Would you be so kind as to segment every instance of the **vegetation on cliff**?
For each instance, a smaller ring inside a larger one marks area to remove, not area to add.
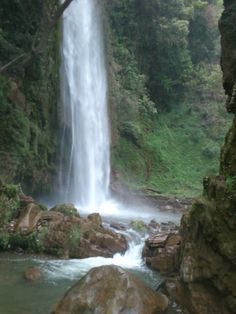
[[[6,183],[21,182],[24,189],[32,193],[48,192],[52,184],[55,170],[58,126],[57,111],[58,73],[59,64],[58,51],[58,34],[55,28],[54,35],[41,55],[34,54],[30,62],[23,67],[11,67],[8,72],[1,74],[0,83],[0,180]],[[42,33],[47,16],[54,11],[58,1],[33,1],[2,1],[0,11],[0,68],[18,56],[26,54],[30,52],[37,33]]]
[[[112,163],[114,176],[133,187],[150,187],[162,193],[193,194],[199,191],[201,178],[205,174],[215,174],[218,169],[218,155],[228,121],[219,104],[223,101],[219,63],[219,35],[217,29],[217,21],[222,4],[220,0],[194,1],[175,0],[161,1],[119,0],[104,1],[105,33],[110,93],[109,97],[112,134]],[[0,180],[6,183],[21,183],[25,191],[36,194],[48,193],[53,189],[58,163],[59,130],[58,115],[61,109],[58,105],[59,31],[55,28],[46,48],[40,55],[34,55],[31,60],[24,68],[13,67],[6,73],[0,77]],[[3,1],[0,10],[0,65],[2,66],[19,55],[23,54],[30,50],[36,34],[41,32],[48,15],[53,14],[58,4],[57,1],[34,2],[26,1]]]
[[[162,193],[187,194],[193,194],[201,190],[201,179],[204,175],[217,173],[220,147],[230,120],[222,108],[224,97],[221,85],[221,73],[219,63],[219,44],[218,21],[222,7],[222,1],[194,1],[188,2],[180,0],[162,1],[155,0],[149,1],[118,1],[114,0],[107,3],[107,22],[108,54],[110,82],[110,98],[113,136],[112,147],[113,165],[114,173],[121,179],[133,187],[151,187]]]
[[[236,312],[236,227],[236,182],[235,178],[236,170],[236,157],[235,96],[236,72],[236,26],[235,22],[236,16],[236,0],[228,1],[224,0],[224,5],[225,9],[219,23],[220,27],[222,48],[221,63],[223,74],[223,84],[227,96],[226,107],[229,112],[234,114],[234,118],[232,126],[228,132],[221,153],[220,170],[220,174],[216,176],[205,177],[203,183],[204,189],[203,194],[200,198],[196,199],[190,211],[183,216],[181,226],[183,239],[181,247],[180,276],[175,282],[169,285],[170,290],[178,301],[185,305],[191,313],[199,313],[204,314],[213,313],[232,314]]]

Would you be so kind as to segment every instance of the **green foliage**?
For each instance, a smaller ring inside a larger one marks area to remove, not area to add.
[[[13,250],[20,249],[24,251],[24,252],[35,253],[40,253],[44,251],[44,248],[43,241],[46,236],[48,231],[46,227],[42,227],[40,231],[35,231],[29,234],[23,234],[19,232],[15,233],[12,233],[7,231],[3,229],[0,230],[0,250]]]
[[[21,187],[18,185],[4,185],[0,187],[0,226],[4,226],[10,222],[14,217],[16,217],[19,211],[20,204],[19,197],[19,193],[21,193]]]
[[[210,63],[212,64],[219,60],[219,37],[217,21],[218,21],[220,9],[223,4],[219,1],[203,1],[195,0],[191,1],[177,0],[166,0],[168,1],[154,0],[145,1],[135,0],[131,1],[125,0],[113,0],[108,7],[108,14],[113,35],[116,41],[122,49],[123,55],[122,60],[114,53],[115,58],[120,65],[125,64],[124,59],[124,55],[130,56],[128,62],[124,68],[123,79],[126,88],[133,90],[132,83],[136,80],[129,80],[133,62],[137,62],[136,68],[145,75],[145,79],[144,83],[150,98],[155,104],[158,111],[170,109],[172,105],[183,100],[186,94],[189,94],[189,82],[195,80],[193,77],[198,77],[199,66],[204,67]],[[205,75],[205,81],[207,81],[209,75]],[[210,68],[208,72],[212,72]],[[128,78],[128,82],[124,77]]]
[[[19,248],[25,251],[26,252],[35,253],[39,253],[43,251],[43,243],[41,239],[39,237],[37,232],[35,231],[30,234],[26,235],[19,232],[15,233],[10,233],[9,236],[9,242],[8,247],[12,249],[12,250],[19,249]]]
[[[77,249],[79,245],[81,236],[81,231],[79,226],[74,226],[76,227],[73,227],[70,233],[68,240],[68,247],[73,250],[73,249]]]
[[[226,179],[226,185],[229,192],[235,196],[236,196],[236,177],[234,176],[227,176]]]
[[[206,174],[215,174],[218,172],[220,147],[224,140],[224,135],[230,124],[230,119],[226,118],[226,114],[221,104],[213,103],[209,103],[207,107],[202,108],[200,104],[191,105],[185,104],[180,105],[169,112],[160,114],[153,133],[143,134],[143,139],[142,146],[138,147],[126,139],[122,139],[113,154],[113,163],[124,182],[133,187],[151,187],[155,190],[161,193],[191,196],[201,191],[202,179]]]
[[[58,42],[59,32],[55,29],[54,37],[40,57],[34,57],[32,61],[23,68],[12,68],[8,75],[0,76],[0,179],[5,183],[17,182],[21,181],[23,188],[28,192],[44,193],[50,189],[55,171],[57,140],[57,83],[59,64]],[[3,0],[0,9],[0,67],[21,54],[30,51],[33,43],[42,31],[48,16],[54,12],[59,1],[43,1],[17,0],[9,1]]]
[[[78,215],[77,211],[73,204],[60,204],[62,205],[57,205],[51,209],[51,210],[59,212],[67,216],[74,216]]]
[[[146,231],[147,229],[147,227],[145,223],[141,220],[134,220],[130,222],[131,227],[136,230],[139,231]]]
[[[0,192],[4,194],[9,198],[13,198],[18,199],[20,193],[22,193],[21,187],[18,183],[18,185],[8,184],[10,185],[4,185],[0,188]]]
[[[178,0],[123,1],[114,0],[108,4],[109,39],[110,43],[109,59],[112,70],[111,83],[113,114],[114,145],[112,151],[112,163],[123,181],[133,187],[139,186],[143,187],[150,186],[159,192],[191,195],[201,190],[202,177],[207,173],[212,174],[218,172],[218,161],[220,149],[227,126],[227,119],[221,107],[225,99],[222,91],[221,70],[218,64],[219,56],[219,38],[217,22],[222,5],[221,1],[208,1],[194,0],[190,1]]]
[[[0,231],[0,252],[1,250],[3,251],[7,250],[9,247],[9,233],[2,229]]]

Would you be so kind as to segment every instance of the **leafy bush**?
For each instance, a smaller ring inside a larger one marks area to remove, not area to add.
[[[0,225],[4,226],[7,224],[14,218],[18,215],[19,211],[20,204],[19,197],[19,193],[21,193],[21,189],[20,185],[2,185],[0,188]]]
[[[19,248],[25,251],[25,252],[38,253],[42,252],[43,250],[44,249],[42,240],[39,236],[38,232],[35,231],[30,234],[26,235],[22,234],[19,232],[15,233],[11,233],[9,239],[9,247],[14,250],[15,249],[19,249]]]
[[[7,250],[9,247],[9,237],[10,239],[9,233],[2,229],[1,231],[0,229],[0,250]]]
[[[68,240],[68,247],[73,250],[73,249],[77,249],[79,245],[81,236],[81,231],[79,226],[77,227],[73,227],[73,228],[70,233]]]
[[[130,222],[131,227],[136,230],[139,231],[146,231],[147,229],[147,227],[145,223],[141,220],[134,220]]]

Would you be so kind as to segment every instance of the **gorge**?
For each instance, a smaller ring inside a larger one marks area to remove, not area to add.
[[[166,297],[146,287],[138,288],[140,294],[128,294],[131,299],[108,298],[119,285],[118,278],[122,277],[136,289],[136,280],[126,269],[130,270],[154,289],[164,284],[164,290],[170,300],[167,313],[216,314],[236,313],[235,303],[235,119],[227,134],[221,155],[219,175],[216,167],[220,143],[230,122],[223,110],[224,96],[220,93],[221,76],[218,65],[219,57],[217,25],[221,1],[194,1],[190,3],[180,0],[159,1],[73,0],[54,29],[44,51],[39,55],[33,55],[31,62],[10,69],[0,77],[0,108],[1,114],[0,149],[0,259],[2,267],[0,271],[0,313],[59,313],[72,304],[71,298],[79,295],[76,286],[83,290],[82,299],[92,300],[107,285],[109,292],[103,304],[115,304],[113,310],[119,313],[120,300],[128,310],[131,303],[137,314],[142,307],[141,303],[131,301],[144,296],[150,313],[153,308],[164,311],[169,304]],[[45,27],[59,5],[57,1],[36,1],[34,5],[27,1],[4,2],[0,11],[0,56],[1,66],[18,53],[26,51],[33,43],[38,42],[45,31]],[[223,14],[220,20],[221,44],[221,65],[223,73],[223,84],[227,97],[226,105],[228,112],[235,114],[235,0],[225,1]],[[28,266],[36,266],[44,277],[29,283],[21,276]],[[204,190],[202,196],[196,197],[201,187],[192,183],[207,174],[203,181]],[[54,307],[67,288],[90,271],[67,293],[64,298]],[[82,302],[78,307],[94,313],[93,305]],[[57,203],[49,209],[38,201]],[[117,281],[116,288],[108,274],[113,274]],[[192,206],[188,206],[190,201],[189,196],[196,196]],[[93,290],[102,277],[100,288]],[[145,246],[142,260],[141,253],[145,241]],[[151,297],[159,301],[158,307]],[[61,96],[58,103],[58,86]],[[84,283],[91,283],[89,290]]]

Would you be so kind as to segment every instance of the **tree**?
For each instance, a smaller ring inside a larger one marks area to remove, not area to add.
[[[62,15],[63,13],[71,3],[74,0],[65,0],[56,10],[54,14],[49,16],[45,19],[45,23],[46,22],[42,31],[38,30],[37,31],[35,35],[29,52],[25,52],[19,55],[4,65],[0,68],[0,74],[8,70],[8,69],[12,67],[21,65],[22,66],[26,65],[32,58],[34,56],[40,54],[44,51],[46,47],[52,31],[58,20]]]

